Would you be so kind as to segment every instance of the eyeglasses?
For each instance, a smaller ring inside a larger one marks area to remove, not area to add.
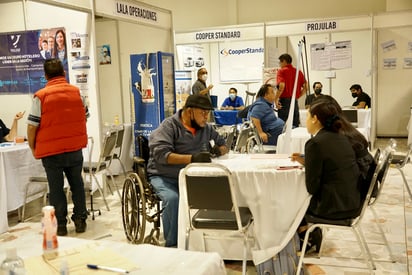
[[[200,111],[199,113],[203,116],[209,116],[210,112],[210,110],[196,109]]]

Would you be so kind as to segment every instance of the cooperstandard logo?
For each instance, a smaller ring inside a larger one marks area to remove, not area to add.
[[[264,53],[264,47],[254,48],[246,47],[248,48],[236,49],[222,49],[220,52],[220,54],[224,56],[235,55],[242,55],[251,54]]]

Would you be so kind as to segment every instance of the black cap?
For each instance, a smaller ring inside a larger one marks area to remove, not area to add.
[[[207,110],[212,110],[214,109],[212,105],[211,101],[207,96],[199,95],[190,95],[186,100],[185,107],[193,107],[202,109]]]

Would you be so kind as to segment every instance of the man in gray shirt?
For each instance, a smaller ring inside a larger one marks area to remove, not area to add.
[[[195,162],[211,162],[212,155],[220,156],[228,152],[225,141],[207,121],[213,107],[208,97],[200,95],[190,95],[187,99],[184,107],[171,117],[166,118],[157,129],[152,132],[149,139],[150,156],[147,169],[149,180],[155,191],[162,201],[163,211],[162,219],[165,239],[167,248],[177,246],[178,212],[179,195],[178,184],[178,177],[180,170],[190,163]]]

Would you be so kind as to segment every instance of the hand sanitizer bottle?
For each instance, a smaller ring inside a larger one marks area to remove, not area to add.
[[[25,275],[24,262],[17,254],[15,246],[14,248],[7,248],[6,251],[6,258],[2,263],[0,269],[0,274],[3,275]]]

